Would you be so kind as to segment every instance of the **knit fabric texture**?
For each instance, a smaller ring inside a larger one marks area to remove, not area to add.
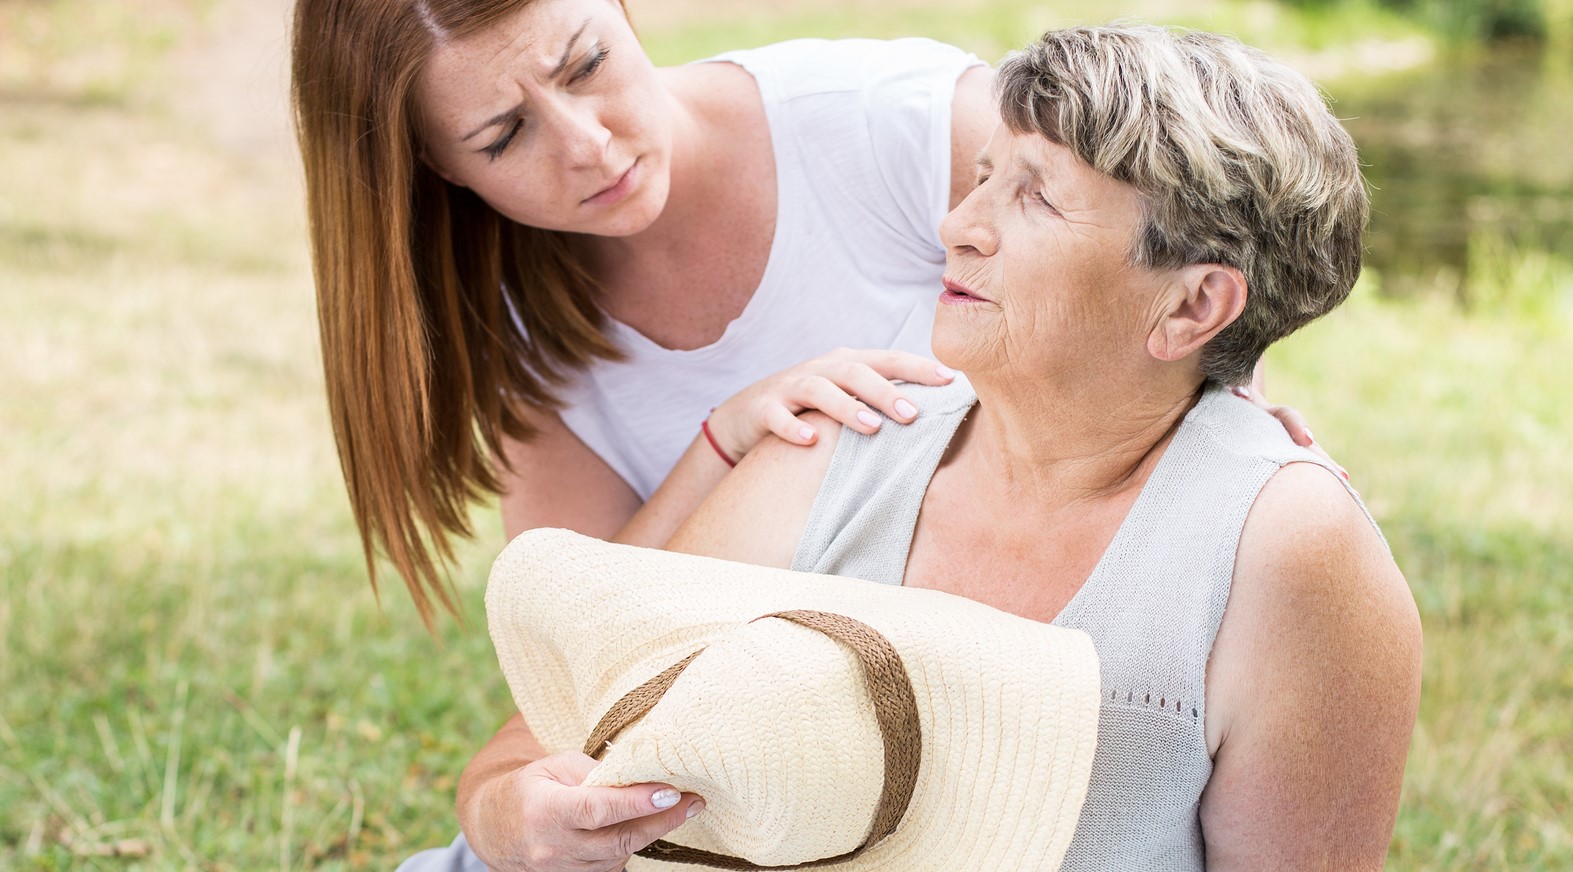
[[[1332,468],[1318,456],[1294,444],[1277,420],[1222,387],[1209,386],[1183,421],[1092,574],[1053,623],[1089,633],[1100,657],[1103,696],[1090,786],[1063,870],[1201,870],[1206,865],[1198,802],[1213,769],[1204,734],[1206,666],[1228,598],[1237,548],[1245,519],[1264,483],[1287,462],[1309,462]],[[903,386],[923,414],[911,425],[882,427],[874,437],[844,429],[791,568],[901,585],[922,498],[950,440],[978,399],[964,377],[946,387]]]

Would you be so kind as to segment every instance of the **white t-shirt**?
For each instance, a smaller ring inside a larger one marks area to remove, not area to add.
[[[646,500],[668,475],[711,408],[760,379],[838,347],[901,349],[926,354],[945,260],[937,229],[949,206],[951,110],[955,81],[966,68],[983,63],[972,54],[929,39],[895,40],[798,40],[720,55],[706,62],[734,62],[755,76],[769,124],[776,163],[778,211],[773,243],[761,282],[745,309],[714,344],[691,350],[665,350],[627,325],[608,318],[608,334],[628,355],[622,362],[598,361],[576,374],[562,391],[564,423]]]

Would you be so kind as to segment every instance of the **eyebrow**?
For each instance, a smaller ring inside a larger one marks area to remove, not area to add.
[[[985,150],[980,150],[974,159],[975,168],[980,174],[992,172],[994,166],[993,162],[988,155]]]
[[[1019,155],[1015,159],[1016,166],[1026,172],[1039,185],[1045,184],[1049,174],[1044,166]]]
[[[570,39],[561,57],[556,65],[547,75],[548,79],[555,78],[561,74],[566,68],[573,50],[591,22],[592,18],[587,18]],[[503,123],[517,116],[525,105],[521,103],[493,117],[468,134],[461,138],[461,142],[468,141],[486,130]]]

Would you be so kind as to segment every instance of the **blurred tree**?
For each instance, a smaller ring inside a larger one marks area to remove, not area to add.
[[[1566,17],[1573,16],[1573,5],[1561,0],[1374,0],[1377,4],[1425,22],[1450,38],[1462,41],[1490,41],[1510,39],[1544,40]],[[1331,9],[1361,0],[1286,0],[1287,4],[1304,9]]]

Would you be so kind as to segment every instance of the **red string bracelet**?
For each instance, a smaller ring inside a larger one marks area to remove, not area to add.
[[[723,449],[711,432],[708,423],[708,417],[701,422],[701,431],[718,456],[730,467],[736,467],[736,461],[732,460]]]

